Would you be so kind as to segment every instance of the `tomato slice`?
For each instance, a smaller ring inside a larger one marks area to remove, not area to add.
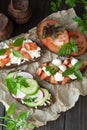
[[[87,49],[87,42],[85,36],[79,32],[74,31],[70,31],[72,32],[69,32],[69,37],[73,39],[76,43],[78,47],[78,53],[72,52],[72,54],[70,55],[75,56],[79,56],[83,54]]]
[[[10,62],[10,57],[7,56],[5,59],[0,59],[0,67],[4,67],[6,64]]]
[[[69,36],[67,30],[62,30],[55,33],[57,33],[57,37],[56,38],[52,38],[52,36],[50,34],[48,35],[44,38],[43,37],[43,31],[46,26],[51,25],[55,25],[59,23],[55,20],[51,19],[45,19],[45,20],[38,24],[37,29],[37,31],[38,37],[42,44],[43,44],[51,51],[55,53],[57,53],[61,47],[62,46],[66,43],[70,42],[69,41]]]

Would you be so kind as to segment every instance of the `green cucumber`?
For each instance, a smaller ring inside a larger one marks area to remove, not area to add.
[[[29,94],[30,95],[34,94],[38,91],[39,87],[39,86],[36,80],[32,79],[26,78],[26,82],[28,83],[29,87],[26,87],[22,86],[24,85],[20,86],[20,91],[21,91],[25,94]]]
[[[7,75],[6,79],[11,78],[15,75],[16,72],[11,72]]]
[[[43,106],[46,101],[49,100],[51,95],[47,89],[41,88],[40,88],[36,94],[29,96],[25,97],[27,98],[22,100],[28,107],[34,107]],[[44,95],[43,98],[40,99],[39,96],[40,96],[39,93],[40,89],[42,91]],[[30,101],[25,99],[33,99]]]

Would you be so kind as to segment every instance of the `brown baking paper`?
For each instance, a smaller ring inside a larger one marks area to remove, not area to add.
[[[70,109],[75,106],[75,104],[81,94],[82,95],[84,96],[87,95],[87,71],[85,71],[82,82],[76,80],[69,83],[65,85],[52,85],[44,81],[41,81],[38,77],[37,80],[40,85],[48,89],[53,94],[56,99],[56,101],[54,104],[47,108],[42,109],[35,109],[29,108],[23,105],[22,105],[16,101],[16,100],[12,98],[8,91],[6,87],[6,83],[5,78],[7,74],[8,73],[13,70],[16,70],[14,69],[11,69],[7,70],[0,70],[0,100],[4,105],[6,108],[7,109],[11,103],[16,103],[16,111],[14,117],[15,117],[21,112],[25,111],[29,111],[30,112],[30,116],[28,120],[28,122],[32,122],[36,127],[39,127],[45,125],[49,121],[55,120],[59,117],[61,112],[64,112]],[[77,23],[72,20],[72,18],[76,16],[76,14],[74,10],[72,9],[68,9],[70,10],[59,11],[48,16],[50,18],[56,19],[60,23],[67,26],[69,29],[78,30]],[[47,50],[46,51],[46,52],[39,62],[37,62],[21,66],[15,69],[21,69],[33,73],[31,74],[35,74],[35,72],[39,65],[43,62],[50,61],[58,56],[54,54]],[[36,31],[36,27],[28,31],[28,33],[22,34],[26,39],[28,38],[32,39],[36,41],[39,41],[37,37]],[[80,57],[78,57],[86,61],[87,54],[86,52],[85,54]],[[25,128],[24,128],[24,130],[30,130]]]

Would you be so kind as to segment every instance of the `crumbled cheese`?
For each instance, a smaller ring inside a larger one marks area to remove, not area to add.
[[[73,58],[72,57],[71,64],[73,66],[79,61],[77,59]]]
[[[55,65],[58,66],[62,64],[62,61],[59,59],[55,59],[51,62]]]
[[[78,79],[77,78],[74,74],[69,75],[70,78],[74,80],[74,79]]]
[[[63,71],[63,72],[67,69],[65,65],[61,64],[63,65],[59,65],[59,69]]]
[[[7,56],[8,55],[0,55],[0,59],[5,59]]]
[[[36,50],[32,50],[28,51],[28,52],[32,58],[36,58],[40,57],[40,51]]]
[[[51,75],[49,71],[46,71],[46,67],[43,67],[42,69],[49,77]]]
[[[60,47],[64,44],[63,40],[61,41],[58,39],[57,38],[54,42],[55,45]]]
[[[58,81],[63,81],[64,78],[61,73],[57,72],[54,76],[55,80]]]

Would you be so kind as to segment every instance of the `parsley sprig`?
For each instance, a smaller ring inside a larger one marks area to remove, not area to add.
[[[57,54],[60,56],[64,56],[69,55],[73,52],[78,53],[78,48],[74,40],[71,38],[69,43],[64,44],[60,49]]]
[[[7,87],[10,93],[14,94],[15,96],[17,93],[17,91],[18,87],[19,87],[23,86],[27,88],[28,86],[29,88],[29,85],[26,80],[27,79],[22,76],[16,76],[15,78],[11,77],[12,78],[7,78],[6,81]]]
[[[73,20],[77,22],[81,32],[85,33],[86,31],[87,33],[87,0],[65,0],[65,4],[64,1],[60,0],[57,0],[56,2],[53,0],[51,0],[50,4],[52,12],[53,11],[57,11],[62,4],[63,1],[63,4],[68,5],[70,7],[76,7],[77,5],[78,3],[78,5],[81,4],[84,9],[84,13],[85,12],[82,16],[83,17],[80,17],[78,16],[73,19]]]
[[[73,74],[80,80],[84,79],[83,78],[82,73],[80,71],[81,66],[83,65],[83,61],[81,60],[79,60],[73,67],[69,68],[63,72],[63,76],[67,76]]]
[[[0,126],[2,126],[6,127],[6,130],[19,130],[21,128],[28,128],[33,129],[36,127],[34,125],[28,122],[27,124],[27,120],[29,116],[29,112],[23,112],[19,114],[17,118],[14,119],[13,116],[15,112],[15,108],[16,108],[15,104],[11,104],[7,111],[5,116],[4,117],[0,117],[2,120],[3,118],[6,123],[7,124],[0,124]]]

